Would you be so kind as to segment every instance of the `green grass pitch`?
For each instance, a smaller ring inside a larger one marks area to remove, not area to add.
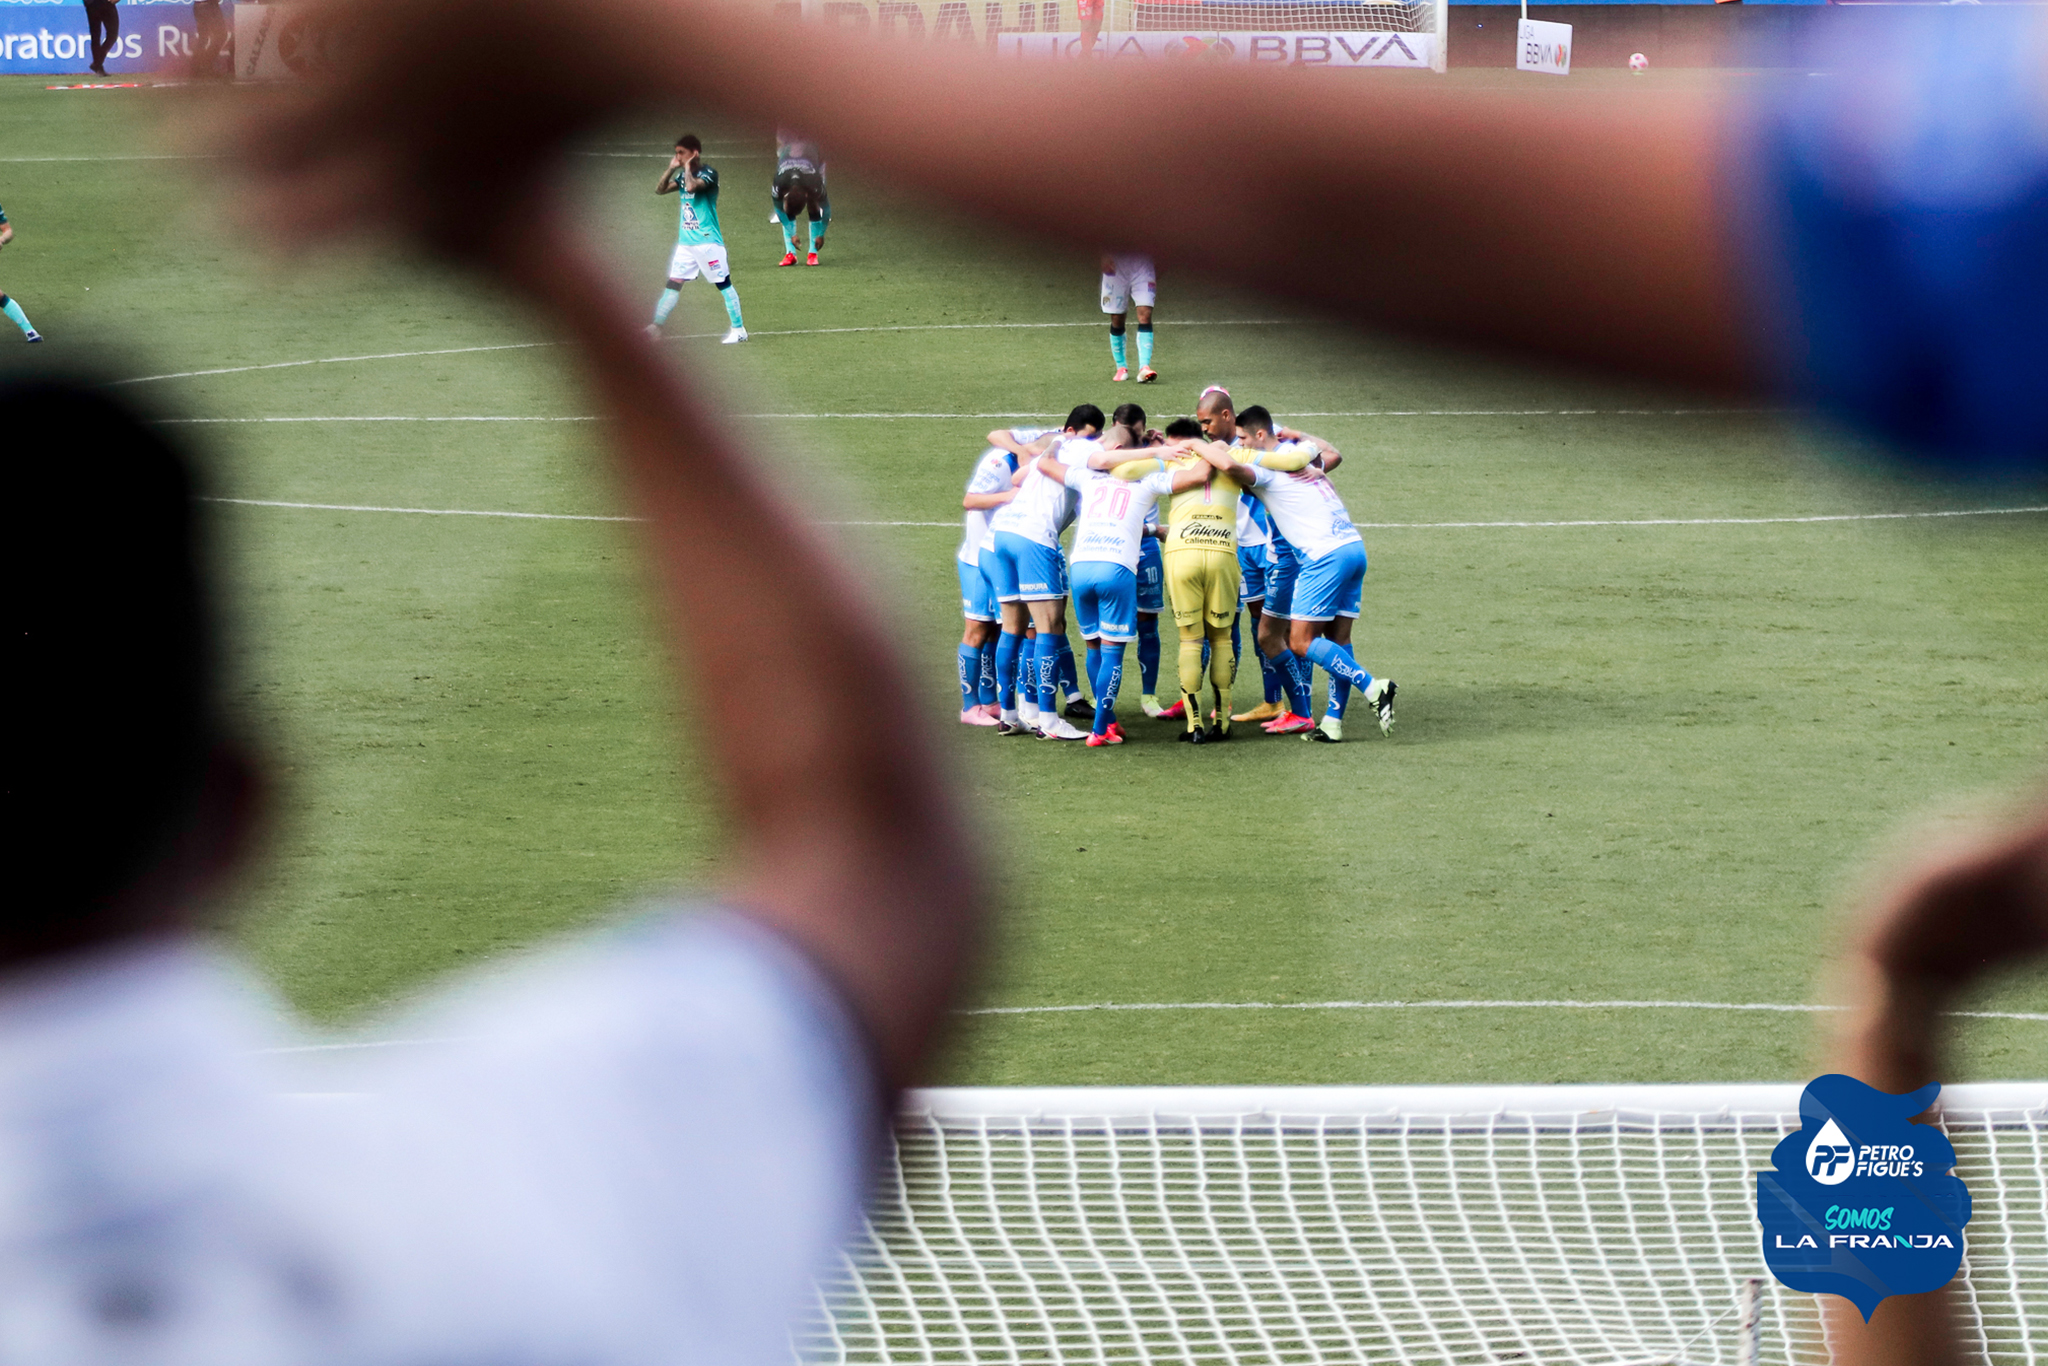
[[[752,344],[667,343],[733,398],[775,462],[824,520],[947,524],[844,527],[942,719],[952,710],[958,492],[993,417],[1133,398],[1166,417],[1215,381],[1342,446],[1341,492],[1367,529],[1370,562],[1357,653],[1400,684],[1399,726],[1383,739],[1355,708],[1350,741],[1336,748],[1258,737],[1192,753],[1139,716],[1121,750],[958,735],[957,760],[1003,864],[1010,913],[976,1005],[1648,1000],[1786,1004],[1819,1001],[1849,889],[1906,822],[2006,800],[2039,778],[2048,730],[2048,516],[1526,527],[1421,524],[1791,517],[2043,504],[2027,492],[1915,487],[1868,472],[1851,449],[1766,412],[1699,411],[1698,400],[1477,360],[1302,321],[1302,310],[1169,273],[1162,287],[1157,387],[1112,386],[1090,251],[1041,249],[900,200],[840,163],[825,268],[776,270],[765,140],[728,131],[708,138]],[[604,917],[652,888],[719,877],[719,834],[690,740],[707,727],[774,727],[743,695],[672,705],[624,530],[618,524],[223,506],[219,522],[236,580],[238,694],[280,773],[272,855],[241,896],[239,935],[278,988],[318,1019],[358,1020],[439,975]],[[564,353],[505,302],[376,256],[257,258],[194,160],[155,160],[167,91],[46,92],[38,79],[0,80],[0,199],[19,231],[0,276],[50,338],[40,357],[0,335],[0,365],[72,362],[151,381],[125,391],[186,419],[221,495],[299,503],[598,514],[614,512],[587,422],[265,422],[252,419],[586,416]],[[1781,1012],[1486,1007],[990,1014],[973,1017],[941,1069],[946,1080],[988,1084],[1790,1080],[1812,1075],[1816,1016]],[[651,305],[675,212],[649,192],[677,127],[621,129],[578,160],[574,198]],[[2048,1022],[1963,1020],[1956,1080],[2048,1075]],[[864,725],[864,682],[816,659],[814,704]],[[2001,983],[1972,1004],[1982,1011],[2048,1012],[2039,979]],[[724,318],[699,284],[671,330],[716,335]]]

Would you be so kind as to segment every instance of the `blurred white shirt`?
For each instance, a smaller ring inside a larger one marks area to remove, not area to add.
[[[233,962],[195,943],[146,945],[0,981],[0,1361],[12,1366],[235,1366],[291,1362],[405,1366],[787,1366],[790,1324],[831,1252],[851,1230],[878,1122],[876,1092],[855,1030],[822,977],[788,944],[734,916],[654,919],[454,994],[404,1027],[419,1044],[321,1054],[282,1052],[274,1018]],[[353,1059],[306,1074],[306,1058]]]

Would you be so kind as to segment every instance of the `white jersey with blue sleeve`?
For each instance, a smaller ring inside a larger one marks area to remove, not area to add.
[[[1063,482],[1047,476],[1034,460],[1014,500],[996,511],[991,520],[991,530],[1016,535],[1044,546],[1056,548],[1061,535],[1072,522],[1078,508],[1078,498],[1071,494]],[[1075,437],[1064,442],[1052,454],[1064,463],[1085,463],[1100,449],[1099,442]]]
[[[1262,501],[1276,533],[1290,543],[1303,561],[1318,560],[1343,544],[1362,541],[1342,501],[1324,471],[1313,465],[1288,473],[1256,466],[1253,493]]]

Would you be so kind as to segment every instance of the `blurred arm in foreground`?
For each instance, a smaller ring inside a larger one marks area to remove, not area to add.
[[[1883,887],[1855,935],[1845,985],[1850,1011],[1827,1070],[1846,1073],[1889,1093],[1900,1094],[1945,1079],[1942,1015],[1970,988],[1997,975],[2036,966],[2048,952],[2048,805],[2039,805],[2027,820],[1948,849]],[[1878,1306],[1867,1325],[1853,1305],[1837,1296],[1822,1296],[1836,1366],[1946,1366],[1967,1360],[1952,1287],[1925,1294],[1891,1297]]]
[[[602,0],[567,8],[541,0],[454,0],[424,8],[374,0],[333,0],[331,22],[352,27],[353,78],[273,97],[282,106],[248,119],[242,146],[275,190],[270,207],[287,230],[350,218],[366,179],[471,186],[474,197],[443,196],[447,234],[484,232],[494,177],[546,175],[552,150],[625,111],[681,103],[767,127],[777,115],[832,129],[842,154],[914,191],[1016,229],[1088,244],[1138,243],[1174,266],[1202,268],[1345,319],[1723,393],[1808,400],[1881,437],[1973,470],[2035,478],[2048,468],[2048,408],[2027,398],[2048,360],[2048,148],[2048,25],[2016,8],[1834,17],[1812,59],[1841,79],[1746,82],[1747,96],[1664,88],[1473,88],[1414,73],[1330,72],[1238,66],[1001,60],[965,45],[876,42],[776,19],[750,0]],[[1096,193],[1045,194],[1047,185],[1093,187]]]

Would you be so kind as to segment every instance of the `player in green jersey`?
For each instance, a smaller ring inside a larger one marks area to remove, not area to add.
[[[657,337],[680,296],[682,286],[701,272],[720,291],[731,325],[722,342],[732,344],[749,339],[732,282],[717,213],[718,181],[716,170],[703,163],[701,141],[693,134],[685,134],[676,141],[673,157],[656,186],[657,195],[676,193],[681,196],[679,232],[664,290],[655,307],[653,321],[646,329],[650,337]]]
[[[11,299],[4,290],[0,290],[0,312],[14,322],[24,335],[26,341],[31,343],[40,342],[43,338],[33,327],[18,303]],[[4,210],[0,210],[0,247],[4,247],[13,238],[13,230],[6,217]]]

